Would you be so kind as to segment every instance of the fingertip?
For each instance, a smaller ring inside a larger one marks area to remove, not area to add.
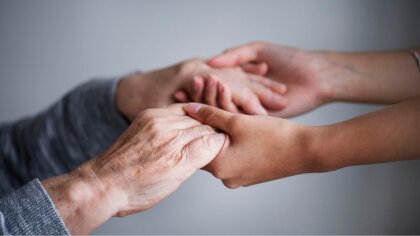
[[[261,75],[266,75],[268,72],[269,68],[267,63],[263,62],[262,61],[259,65],[261,73]]]
[[[175,100],[177,100],[179,102],[184,103],[189,101],[188,96],[186,92],[182,90],[179,90],[175,92],[174,95]]]
[[[193,114],[191,115],[197,114],[204,105],[199,103],[189,103],[184,106],[185,113],[186,112],[188,114]]]

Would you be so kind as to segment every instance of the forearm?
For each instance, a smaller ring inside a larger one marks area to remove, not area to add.
[[[311,144],[310,153],[314,155],[321,167],[320,171],[328,171],[354,165],[370,164],[420,158],[420,97],[416,97],[388,108],[362,116],[355,118],[345,122],[329,126],[309,128]]]
[[[400,51],[377,52],[351,53],[344,53],[321,51],[315,53],[320,60],[320,73],[323,78],[330,89],[330,100],[337,101],[365,102],[389,104],[399,102],[412,97],[420,95],[420,71],[412,54],[407,50],[398,50]]]

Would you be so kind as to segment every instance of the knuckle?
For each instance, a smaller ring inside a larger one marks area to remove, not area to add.
[[[207,125],[203,125],[202,128],[203,133],[214,133],[215,132],[213,128],[211,126]]]
[[[213,143],[211,138],[207,136],[206,136],[202,138],[202,149],[204,150],[208,150],[213,146],[212,143]]]
[[[140,120],[145,121],[152,119],[155,115],[155,109],[149,109],[142,111],[139,116]]]
[[[148,121],[146,124],[146,128],[150,135],[155,136],[159,136],[161,134],[162,128],[163,119],[161,118],[153,118],[149,120]]]
[[[208,107],[202,107],[204,108],[200,109],[201,114],[204,120],[210,123],[215,120],[216,113],[212,108]]]

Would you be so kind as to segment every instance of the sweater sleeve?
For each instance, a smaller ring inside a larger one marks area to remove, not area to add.
[[[48,109],[35,116],[23,119],[13,123],[0,126],[0,198],[22,186],[34,178],[44,179],[53,176],[59,175],[70,171],[101,152],[107,147],[128,127],[128,123],[115,107],[115,93],[118,80],[92,80],[75,88]]]
[[[0,200],[0,235],[68,235],[70,234],[64,223],[60,217],[51,199],[42,185],[37,179],[35,179],[16,191],[5,197]]]

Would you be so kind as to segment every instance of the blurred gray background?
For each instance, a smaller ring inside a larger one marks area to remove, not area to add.
[[[420,1],[339,0],[215,1],[81,1],[0,1],[0,122],[8,121],[40,111],[61,97],[64,93],[83,81],[95,77],[114,77],[137,69],[146,70],[161,67],[196,56],[210,57],[228,47],[256,40],[262,40],[312,49],[353,50],[375,50],[401,48],[420,45]],[[403,234],[420,233],[420,160],[396,163],[347,168],[326,174],[308,174],[284,179],[251,187],[229,190],[208,173],[199,172],[182,185],[177,192],[149,211],[124,218],[115,218],[96,230],[97,234],[320,234],[381,234],[394,233]],[[315,125],[335,123],[380,108],[379,106],[347,104],[330,104],[306,115],[293,119],[301,123]]]

